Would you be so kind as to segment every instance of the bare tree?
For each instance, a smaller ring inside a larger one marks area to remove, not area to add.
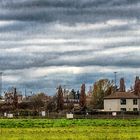
[[[30,102],[33,107],[34,111],[38,111],[39,113],[40,108],[43,107],[44,107],[44,103],[43,100],[45,97],[45,95],[41,94],[35,94],[37,95],[33,95],[30,100]]]
[[[94,108],[102,109],[103,107],[103,100],[105,96],[109,95],[115,91],[114,87],[113,86],[113,82],[109,81],[111,80],[106,79],[102,79],[94,83],[93,95],[93,99],[92,103]]]

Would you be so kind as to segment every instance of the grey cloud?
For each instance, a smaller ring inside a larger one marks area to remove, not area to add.
[[[13,23],[9,25],[1,26],[0,29],[0,33],[5,32],[17,31],[24,32],[27,28],[31,28],[31,27],[35,26],[35,24],[31,22],[25,22],[27,23],[23,22],[17,22]]]
[[[0,19],[7,20],[13,20],[30,21],[34,21],[49,22],[56,21],[73,23],[78,22],[94,22],[101,21],[113,18],[113,17],[118,18],[139,18],[139,7],[126,7],[129,5],[133,5],[137,6],[138,5],[138,1],[133,2],[129,0],[118,1],[114,0],[110,1],[104,0],[96,0],[83,1],[85,0],[78,1],[72,0],[56,1],[52,0],[48,1],[43,0],[43,1],[36,0],[34,1],[27,1],[19,2],[15,1],[11,2],[5,2],[5,8],[1,8],[6,12],[1,12],[0,17]],[[12,8],[13,6],[13,9],[9,9]]]
[[[78,51],[60,52],[44,53],[40,53],[20,54],[13,54],[11,55],[9,54],[5,56],[0,56],[1,61],[0,62],[1,67],[0,69],[2,70],[13,69],[24,69],[36,67],[56,66],[77,66],[81,67],[86,66],[109,66],[128,67],[133,67],[138,68],[140,64],[139,60],[136,58],[140,58],[139,53],[137,53],[134,55],[131,53],[122,55],[116,54],[105,55],[101,53],[100,55],[100,51],[87,50],[85,51]],[[72,58],[70,59],[65,59],[67,58]],[[90,55],[90,59],[89,57]],[[74,56],[74,60],[73,58]]]
[[[0,25],[0,47],[2,54],[0,51],[0,71],[4,71],[10,70],[11,72],[8,76],[12,75],[15,77],[21,75],[25,75],[21,72],[14,72],[20,70],[56,66],[56,67],[67,66],[83,67],[92,66],[92,67],[101,66],[102,69],[107,66],[111,66],[119,68],[126,67],[126,74],[131,75],[131,80],[128,76],[128,81],[132,81],[132,72],[128,73],[127,68],[139,68],[140,63],[139,60],[140,56],[138,51],[115,52],[106,54],[103,52],[112,50],[115,48],[122,49],[120,48],[134,47],[138,48],[140,43],[139,38],[140,7],[140,0],[76,0],[78,1],[73,0],[0,0],[0,21],[14,21],[13,23],[6,25]],[[57,74],[50,75],[46,78],[42,77],[30,79],[24,79],[15,83],[10,81],[4,84],[3,86],[15,84],[22,88],[26,87],[30,90],[33,89],[40,89],[53,92],[57,84],[65,84],[78,88],[83,81],[85,81],[89,84],[102,77],[107,77],[111,79],[111,74],[104,75],[100,72],[93,73],[71,74],[62,74],[57,77]],[[101,23],[106,24],[108,20],[115,20],[129,21],[133,20],[136,22],[129,22],[125,25],[111,26],[104,28],[79,30],[74,30],[76,26],[80,26],[81,29],[80,22],[85,24],[89,23],[97,25]],[[44,43],[36,42],[32,42],[32,39],[63,39],[67,41],[58,43],[49,41]],[[38,47],[40,50],[34,52],[24,51],[24,49],[32,48]],[[4,50],[13,48],[13,50],[22,49],[20,48],[24,47],[22,52],[17,53],[13,51]],[[97,44],[92,42],[84,42],[84,39],[88,39],[88,38],[97,40]],[[76,50],[71,49],[70,46],[79,48],[84,45],[86,49]],[[120,41],[114,41],[109,37],[120,37]],[[66,24],[67,28],[72,27],[72,30],[61,30]],[[100,39],[108,39],[109,43],[102,42],[100,45]],[[59,23],[62,27],[59,29],[54,26]],[[45,47],[45,52],[41,52],[42,46]],[[26,43],[27,39],[31,40],[31,43]],[[123,40],[124,35],[128,40]],[[63,49],[68,47],[69,50]],[[47,52],[50,47],[51,51]],[[76,39],[79,41],[72,41]]]
[[[31,1],[25,0],[20,1],[16,0],[8,1],[9,0],[5,0],[2,2],[2,6],[9,7],[17,8],[24,7],[45,7],[43,6],[48,7],[74,7],[78,8],[85,7],[83,8],[87,7],[91,7],[106,6],[115,6],[130,5],[139,3],[139,0],[111,0],[112,1],[104,0],[81,0],[77,1],[73,0],[44,0],[38,1],[40,0],[29,0]]]
[[[107,78],[111,80],[114,80],[114,76],[113,73],[104,73],[92,72],[94,73],[90,73],[74,74],[66,74],[48,75],[47,78],[37,78],[33,80],[31,80],[27,79],[27,81],[19,82],[16,86],[16,83],[12,84],[13,83],[5,83],[5,85],[8,85],[12,87],[13,85],[17,87],[19,91],[20,89],[24,95],[25,91],[25,87],[26,89],[26,94],[30,95],[32,93],[30,92],[35,93],[40,92],[42,91],[50,95],[54,95],[56,93],[56,89],[60,84],[67,89],[71,89],[73,88],[76,90],[80,90],[80,87],[82,83],[86,83],[86,91],[88,91],[89,87],[89,86],[93,86],[93,83],[98,80],[102,78]],[[129,75],[129,77],[125,77],[125,79],[127,87],[128,88],[131,86],[129,85],[133,85],[134,80],[134,76],[130,73],[123,73],[119,73],[117,76],[117,85],[119,85],[119,78],[123,77],[122,76]],[[4,87],[3,91],[4,90],[7,90],[8,87]]]

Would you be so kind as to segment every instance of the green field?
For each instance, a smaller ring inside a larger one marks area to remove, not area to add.
[[[110,120],[104,119],[77,119],[73,120],[57,119],[49,119],[51,120],[43,119],[0,119],[0,140],[97,140],[101,139],[106,140],[104,139],[109,140],[113,139],[118,140],[123,140],[127,139],[134,140],[139,140],[140,138],[140,120],[134,120],[130,119],[128,120],[108,119]]]

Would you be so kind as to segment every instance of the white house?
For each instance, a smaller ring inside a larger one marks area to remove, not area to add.
[[[135,95],[134,93],[128,92],[115,92],[117,93],[112,93],[111,95],[104,97],[104,111],[139,111],[140,109],[140,97]]]

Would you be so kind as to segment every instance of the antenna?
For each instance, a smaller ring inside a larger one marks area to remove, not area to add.
[[[117,76],[117,72],[114,72],[114,77],[115,89],[115,93],[116,91],[117,86],[116,82]]]

